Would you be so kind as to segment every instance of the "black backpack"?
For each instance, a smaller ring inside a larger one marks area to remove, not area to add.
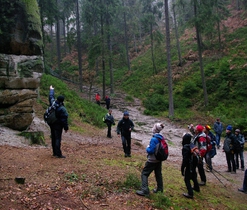
[[[44,115],[44,121],[49,125],[50,125],[56,122],[57,121],[56,112],[57,106],[56,108],[55,103],[53,103],[52,106],[48,107],[45,112]]]

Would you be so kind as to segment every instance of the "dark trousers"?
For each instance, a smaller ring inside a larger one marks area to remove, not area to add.
[[[110,103],[106,103],[106,107],[109,111],[110,105]]]
[[[244,169],[244,162],[243,149],[242,149],[238,151],[236,151],[234,155],[235,155],[236,168],[239,169],[239,158],[240,156],[241,169]]]
[[[206,163],[209,170],[212,171],[213,167],[212,166],[212,161],[210,152],[207,152],[205,158]]]
[[[200,162],[200,164],[199,162],[197,166],[199,175],[200,175],[201,181],[206,182],[206,177],[205,172],[203,166],[203,162]]]
[[[190,171],[190,167],[186,167],[185,172],[184,181],[187,188],[188,192],[189,195],[193,196],[193,188],[198,191],[200,190],[200,189],[197,178],[197,174],[194,166]],[[190,180],[192,180],[194,185],[194,187],[192,188]]]
[[[141,189],[143,192],[148,194],[149,192],[148,182],[148,178],[152,171],[154,171],[157,184],[157,191],[159,191],[163,192],[163,187],[162,170],[162,163],[161,161],[156,163],[152,163],[147,161],[142,171],[141,178],[142,182],[142,186]]]
[[[246,192],[247,190],[247,170],[246,168],[245,173],[243,184],[243,188]]]
[[[226,156],[227,163],[228,167],[228,171],[232,171],[236,172],[236,167],[234,158],[234,154],[231,152],[225,152]]]
[[[52,142],[53,156],[62,156],[61,148],[61,144],[62,130],[63,130],[62,126],[54,126],[52,125],[50,126],[51,130],[51,136]]]
[[[111,137],[111,129],[112,123],[108,122],[106,123],[108,128],[107,135],[107,137]]]
[[[125,154],[130,155],[131,153],[131,137],[129,136],[130,137],[122,136],[121,135],[123,149]]]

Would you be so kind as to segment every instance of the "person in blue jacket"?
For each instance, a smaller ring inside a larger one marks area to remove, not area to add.
[[[160,133],[160,131],[164,128],[163,124],[159,123],[155,123],[152,129],[153,135],[148,146],[147,145],[146,152],[148,153],[147,160],[141,174],[141,178],[142,182],[141,189],[136,191],[136,194],[142,196],[147,196],[149,195],[148,178],[152,171],[154,171],[157,184],[157,188],[153,190],[154,193],[161,192],[162,194],[163,190],[163,186],[162,169],[162,161],[156,159],[155,154],[155,150],[158,143],[160,142],[159,139],[164,139],[164,138]]]
[[[50,89],[49,96],[49,100],[50,106],[53,105],[56,107],[56,116],[57,120],[52,124],[49,124],[51,132],[52,146],[53,152],[53,156],[57,157],[58,158],[65,158],[65,157],[63,154],[62,156],[61,147],[62,134],[63,128],[66,134],[69,128],[68,125],[68,114],[63,102],[64,102],[64,96],[58,96],[56,100],[54,94],[54,89],[51,84]]]

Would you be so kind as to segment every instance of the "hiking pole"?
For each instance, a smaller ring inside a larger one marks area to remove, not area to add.
[[[226,186],[219,178],[213,171],[211,171],[213,175],[217,178],[220,183],[222,183],[222,184],[226,189]]]
[[[228,181],[230,182],[232,180],[230,180],[223,175],[221,173],[214,169],[212,169],[212,170],[220,175]]]

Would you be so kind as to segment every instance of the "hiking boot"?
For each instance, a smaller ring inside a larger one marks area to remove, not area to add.
[[[201,185],[199,186],[205,186],[206,184],[207,183],[203,181],[197,184]]]
[[[247,194],[247,190],[242,189],[244,188],[239,188],[238,191],[242,192],[246,194]]]
[[[231,170],[227,170],[226,172],[231,172]]]
[[[126,155],[129,157],[131,157],[131,154]]]
[[[137,195],[144,196],[149,196],[149,193],[147,192],[145,192],[141,190],[137,190],[136,193]]]
[[[190,199],[193,199],[193,196],[188,194],[189,193],[183,193],[183,196]]]
[[[163,190],[153,189],[153,193],[158,193],[159,192],[163,193]]]
[[[243,171],[246,169],[242,168],[240,169]]]
[[[231,174],[236,174],[236,171],[232,171]]]
[[[125,154],[124,157],[128,157],[128,154]]]
[[[66,156],[60,155],[62,156],[57,156],[57,158],[66,158]]]

